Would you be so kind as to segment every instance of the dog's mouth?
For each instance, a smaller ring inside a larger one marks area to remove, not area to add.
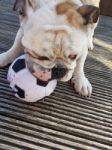
[[[44,67],[38,64],[37,62],[33,61],[34,57],[32,57],[32,55],[28,53],[27,52],[27,56],[31,56],[30,57],[26,57],[26,64],[30,72],[38,78],[38,76],[41,76],[42,77],[41,80],[51,80],[55,79],[60,80],[65,77],[69,70],[68,70],[64,64],[63,63],[63,66],[61,62],[57,62],[57,64],[53,67],[48,69],[47,67]],[[39,69],[40,68],[42,69]]]
[[[56,79],[56,80],[60,80],[65,77],[68,72],[68,69],[62,66],[56,66],[50,69],[46,68],[43,67],[39,65],[32,61],[27,61],[26,63],[27,67],[29,70],[35,77],[40,79],[44,81]]]

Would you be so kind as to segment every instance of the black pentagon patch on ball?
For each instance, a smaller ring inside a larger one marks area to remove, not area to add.
[[[25,98],[25,91],[16,85],[15,86],[16,91],[17,90],[16,94],[21,98]]]
[[[45,87],[48,85],[48,81],[43,81],[39,79],[37,79],[37,85]]]
[[[25,63],[25,59],[18,59],[14,64],[12,68],[16,73],[25,68],[26,67]]]

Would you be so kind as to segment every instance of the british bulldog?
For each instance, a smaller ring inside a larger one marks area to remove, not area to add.
[[[38,64],[45,68],[53,69],[53,74],[54,78],[65,82],[71,79],[73,85],[76,92],[83,96],[90,96],[92,92],[92,87],[90,83],[86,77],[84,73],[84,64],[88,53],[88,49],[93,49],[93,39],[94,31],[97,25],[99,16],[99,0],[16,0],[13,9],[19,11],[20,27],[17,33],[13,46],[6,52],[0,54],[0,67],[4,67],[11,62],[20,54],[23,48],[26,55],[26,63],[31,72],[34,69],[33,65]]]

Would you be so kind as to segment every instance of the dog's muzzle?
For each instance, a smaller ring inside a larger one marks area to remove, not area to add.
[[[68,70],[68,69],[61,65],[58,65],[52,69],[52,79],[61,79],[62,78],[67,74]]]
[[[51,80],[54,79],[60,80],[62,78],[68,73],[68,70],[65,65],[58,62],[57,65],[53,66],[55,67],[50,69],[52,70]],[[34,63],[35,65],[34,61],[33,61],[30,59],[27,60],[29,61],[26,61],[27,66],[29,70],[32,74],[35,72],[34,67]]]

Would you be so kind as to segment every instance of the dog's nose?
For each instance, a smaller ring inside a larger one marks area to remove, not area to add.
[[[64,67],[60,65],[55,67],[52,69],[52,79],[60,79],[64,77],[68,71],[66,67],[65,69]]]

